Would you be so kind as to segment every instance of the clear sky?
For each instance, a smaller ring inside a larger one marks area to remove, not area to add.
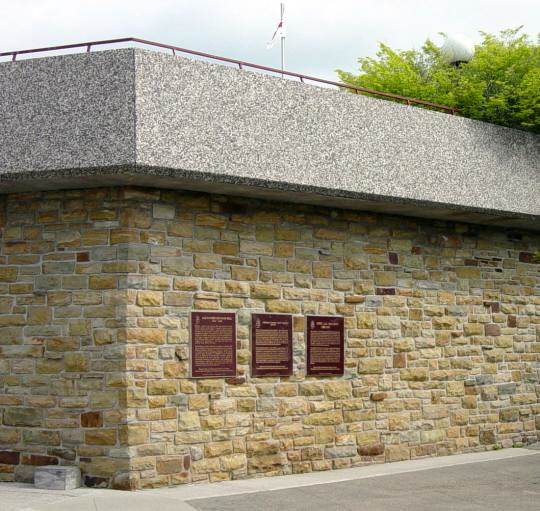
[[[0,0],[0,51],[5,51],[116,37],[135,36],[279,68],[279,44],[269,51],[266,47],[279,19],[279,0]],[[524,25],[524,31],[535,36],[540,32],[540,0],[286,0],[286,67],[293,71],[334,79],[336,68],[357,70],[357,57],[375,54],[378,40],[397,48],[419,47],[428,36],[440,44],[439,32],[461,32],[475,40],[479,39],[479,31],[497,32],[502,29]]]

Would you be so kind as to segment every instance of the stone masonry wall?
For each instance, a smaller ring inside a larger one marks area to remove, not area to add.
[[[145,189],[113,188],[6,196],[4,201],[0,285],[0,480],[30,480],[34,465],[45,463],[80,464],[88,484],[130,488],[313,471],[514,445],[540,439],[540,265],[533,263],[532,253],[540,248],[539,235],[482,227],[212,195]],[[189,379],[189,312],[193,310],[236,310],[238,319],[238,377],[226,379]],[[250,378],[249,326],[251,312],[286,312],[294,315],[294,376],[286,378]],[[346,328],[345,377],[305,378],[304,314],[343,314]]]
[[[34,466],[57,464],[80,464],[88,485],[114,485],[120,487],[130,467],[126,449],[121,447],[126,434],[125,393],[125,349],[119,332],[124,331],[125,305],[127,301],[126,276],[129,271],[139,271],[138,264],[119,260],[127,257],[126,235],[122,227],[130,213],[128,205],[122,206],[120,190],[86,190],[2,196],[2,237],[0,261],[0,420],[0,480],[32,481]]]

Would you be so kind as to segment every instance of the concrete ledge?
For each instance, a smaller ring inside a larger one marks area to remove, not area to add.
[[[125,167],[111,167],[95,169],[28,172],[21,175],[13,173],[0,175],[0,194],[45,190],[78,189],[111,186],[137,186],[176,190],[187,190],[256,198],[266,200],[341,208],[447,221],[499,226],[511,229],[523,229],[540,232],[540,215],[534,215],[474,207],[383,196],[378,196],[332,189],[321,186],[299,186],[284,182],[270,182],[255,178],[243,179],[233,178],[227,175],[212,175],[208,173],[188,171],[176,171],[165,168],[134,165]]]

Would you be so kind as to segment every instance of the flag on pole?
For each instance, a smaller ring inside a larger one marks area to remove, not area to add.
[[[272,49],[276,41],[282,38],[285,38],[285,31],[283,17],[279,22],[273,35],[271,39],[267,44],[267,49]]]

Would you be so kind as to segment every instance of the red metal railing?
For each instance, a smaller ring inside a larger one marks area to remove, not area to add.
[[[396,94],[360,87],[294,72],[261,65],[206,53],[157,42],[133,37],[122,38],[78,43],[47,47],[5,52],[0,52],[0,57],[11,56],[11,60],[15,61],[17,56],[27,54],[70,49],[79,48],[86,48],[86,52],[90,52],[93,46],[123,43],[137,43],[161,48],[171,50],[174,56],[177,52],[196,56],[237,65],[240,69],[247,68],[255,69],[279,74],[285,76],[297,78],[302,82],[308,81],[335,86],[341,89],[346,89],[358,93],[369,94],[394,100],[406,102],[409,105],[419,105],[441,110],[445,112],[453,114],[457,113],[457,108],[447,106],[423,100],[408,97]]]

